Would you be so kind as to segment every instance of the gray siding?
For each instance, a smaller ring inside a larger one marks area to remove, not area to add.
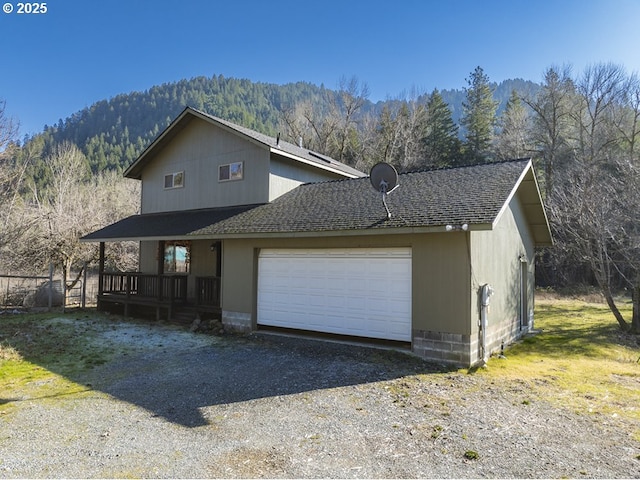
[[[471,232],[472,286],[470,294],[472,304],[472,341],[476,342],[472,349],[472,355],[479,351],[479,322],[480,316],[479,289],[486,283],[490,284],[495,292],[491,298],[488,313],[487,352],[498,350],[503,342],[508,344],[525,332],[521,327],[522,318],[521,311],[522,264],[520,256],[526,261],[527,273],[527,300],[528,306],[526,315],[532,315],[534,296],[534,244],[531,232],[527,224],[519,198],[515,195],[491,232]]]
[[[145,168],[142,175],[142,213],[148,213],[185,210],[267,202],[269,198],[268,188],[269,150],[199,119],[194,119],[167,144]],[[244,162],[244,179],[222,182],[218,181],[218,166],[239,161]],[[184,171],[184,186],[179,188],[164,189],[164,175]]]
[[[269,201],[271,201],[303,183],[320,182],[340,179],[345,178],[339,175],[313,167],[304,164],[284,157],[279,157],[272,155],[270,168],[269,183]]]
[[[140,241],[139,262],[139,271],[148,274],[157,274],[158,256],[158,241]]]

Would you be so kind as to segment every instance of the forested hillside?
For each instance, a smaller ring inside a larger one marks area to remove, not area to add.
[[[108,170],[123,171],[139,154],[187,105],[257,131],[275,136],[280,131],[286,130],[282,123],[284,113],[303,103],[314,105],[319,115],[326,114],[326,98],[336,96],[337,92],[305,82],[278,85],[220,76],[202,77],[154,86],[143,92],[124,93],[107,100],[101,100],[52,126],[45,126],[43,133],[23,140],[23,146],[31,144],[31,160],[28,167],[28,175],[38,187],[44,187],[49,180],[40,160],[51,154],[55,146],[66,141],[76,145],[85,155],[93,173]],[[508,80],[497,85],[493,84],[495,100],[499,102],[498,113],[503,109],[513,88],[523,94],[537,91],[541,87],[533,82],[521,80]],[[462,89],[440,91],[444,101],[449,105],[453,121],[458,123],[462,115],[462,103],[466,93]],[[387,107],[401,103],[407,99],[391,99],[374,103],[365,97],[358,114],[360,118],[366,115],[377,116]],[[426,104],[430,92],[421,92],[415,100]]]
[[[96,173],[106,169],[123,171],[137,156],[187,105],[265,133],[275,134],[279,120],[279,110],[302,99],[318,99],[323,88],[303,82],[281,86],[219,76],[209,78],[202,77],[154,86],[143,92],[124,93],[107,100],[102,100],[51,126],[46,126],[42,133],[24,140],[23,145],[31,145],[37,157],[44,158],[52,152],[55,145],[68,141],[77,146],[85,154],[92,172]],[[46,184],[47,178],[40,162],[31,161],[28,176],[41,186]]]

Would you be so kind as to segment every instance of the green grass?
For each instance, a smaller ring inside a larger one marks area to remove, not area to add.
[[[108,352],[97,347],[90,340],[90,324],[92,320],[78,318],[69,314],[53,313],[49,314],[35,314],[3,315],[0,319],[0,414],[7,413],[10,406],[17,401],[35,398],[53,398],[88,391],[87,387],[70,380],[79,373],[108,360]]]
[[[539,398],[571,409],[579,413],[617,417],[629,420],[636,424],[635,436],[640,440],[640,351],[637,338],[622,333],[606,305],[588,303],[575,300],[539,300],[536,305],[535,320],[535,332],[505,350],[506,360],[494,356],[489,360],[487,369],[478,370],[477,374],[493,378],[497,381],[518,383]],[[623,314],[630,318],[631,306],[627,304],[623,308]],[[531,402],[529,398],[523,396],[522,403]]]

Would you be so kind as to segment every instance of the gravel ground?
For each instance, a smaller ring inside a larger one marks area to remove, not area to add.
[[[216,337],[171,329],[120,324],[101,333],[100,345],[115,348],[127,343],[128,352],[71,380],[87,387],[85,392],[50,397],[1,399],[0,404],[12,405],[0,418],[0,478],[109,478],[300,477],[379,478],[388,477],[461,478],[499,477],[514,478],[640,478],[640,443],[632,438],[630,427],[615,419],[578,414],[552,406],[534,397],[520,382],[496,385],[484,376],[438,369],[406,353],[330,342],[262,334],[241,337]]]

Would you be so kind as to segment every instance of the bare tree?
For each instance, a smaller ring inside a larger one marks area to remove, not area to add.
[[[405,171],[422,167],[426,165],[426,151],[424,139],[427,133],[428,112],[425,103],[420,101],[421,96],[415,88],[408,93],[404,93],[394,100],[383,111],[379,118],[377,130],[377,141],[378,161],[382,161],[396,165],[400,170]]]
[[[574,89],[574,85],[571,75],[571,69],[568,65],[561,68],[551,67],[545,72],[542,90],[535,98],[524,98],[523,100],[534,112],[532,121],[531,140],[533,147],[538,153],[539,162],[542,166],[543,175],[542,188],[546,195],[553,191],[553,180],[556,172],[570,155],[570,149],[568,145],[568,134]]]
[[[617,306],[614,299],[615,249],[615,237],[620,233],[614,226],[612,219],[619,216],[618,194],[619,186],[603,180],[601,173],[595,169],[587,167],[587,163],[577,160],[567,169],[563,187],[554,189],[553,202],[554,208],[550,208],[550,219],[554,226],[556,241],[555,249],[559,249],[562,256],[576,262],[585,263],[593,274],[600,290],[621,328],[628,330],[627,323]]]
[[[623,100],[623,90],[627,84],[624,70],[620,67],[613,64],[600,64],[587,67],[576,85],[576,101],[571,113],[573,126],[572,145],[575,155],[592,164],[598,162],[606,162],[614,155],[619,154],[620,134],[615,127],[620,123],[615,117],[620,114],[616,106],[621,104]]]
[[[128,216],[140,213],[140,181],[124,178],[118,173],[114,171],[106,171],[97,176],[94,180],[95,187],[94,210],[94,222],[91,231],[108,225]],[[106,262],[108,267],[118,271],[137,271],[139,243],[135,242],[111,242],[106,245]]]
[[[614,106],[619,112],[613,117],[619,121],[615,126],[624,145],[627,158],[632,162],[640,156],[638,149],[638,141],[640,141],[640,79],[636,73],[630,75],[623,89],[621,97],[621,101]]]
[[[302,144],[306,148],[329,155],[330,147],[330,139],[335,133],[338,127],[338,116],[335,114],[329,114],[319,109],[317,105],[309,101],[305,101],[297,104],[293,107],[282,112],[282,118],[285,134],[293,144]]]
[[[338,94],[333,103],[331,111],[337,113],[337,128],[333,147],[330,155],[338,160],[352,165],[357,162],[356,153],[359,141],[358,135],[359,131],[358,126],[358,114],[369,97],[369,89],[367,84],[359,81],[356,76],[350,78],[342,77],[339,82],[338,89]]]
[[[25,228],[25,223],[21,221],[16,222],[12,221],[14,211],[21,201],[19,194],[25,175],[26,167],[29,161],[28,153],[20,160],[15,153],[19,148],[15,140],[18,132],[18,123],[6,115],[6,102],[0,100],[0,259],[2,259],[2,267],[6,272],[10,267],[9,263],[2,253],[4,247],[20,236]]]
[[[637,188],[639,159],[633,152],[638,133],[635,118],[634,103],[625,100],[633,97],[628,89],[631,84],[621,68],[610,64],[603,64],[587,68],[575,85],[575,94],[570,115],[571,122],[564,132],[572,132],[564,141],[571,149],[572,157],[563,163],[563,175],[555,179],[549,199],[552,224],[557,237],[556,248],[568,259],[587,265],[620,327],[626,331],[640,332],[640,233],[637,220],[637,212],[640,207],[640,193]],[[630,288],[634,302],[634,310],[630,325],[616,305],[615,290],[621,287]]]
[[[51,186],[44,191],[33,190],[33,199],[26,207],[24,217],[28,218],[29,227],[22,241],[12,246],[22,264],[17,266],[23,270],[33,269],[42,271],[50,261],[62,271],[65,294],[77,284],[87,264],[97,259],[98,250],[95,244],[79,242],[81,237],[122,217],[136,212],[140,203],[137,183],[118,178],[116,173],[105,173],[95,177],[90,176],[85,157],[74,144],[64,143],[55,148],[53,154],[46,158],[45,162],[52,179]],[[120,247],[120,254],[125,251]]]
[[[378,150],[377,149],[377,135],[378,117],[371,113],[367,113],[361,117],[360,122],[358,150],[356,152],[356,162],[353,166],[357,169],[364,172],[368,172],[377,161]]]
[[[0,99],[0,153],[2,153],[7,145],[11,142],[14,141],[18,133],[18,129],[19,127],[18,123],[8,116],[6,112],[6,101]]]
[[[324,97],[321,103],[306,101],[295,105],[282,113],[282,123],[287,136],[292,143],[302,142],[305,147],[329,156],[347,164],[354,165],[359,161],[357,154],[363,150],[359,136],[360,111],[368,98],[369,93],[368,86],[360,81],[355,77],[348,78],[342,77],[339,82],[337,92],[324,91]]]
[[[497,136],[494,148],[496,157],[500,160],[523,158],[531,153],[531,148],[528,143],[528,133],[530,129],[530,116],[517,92],[513,90],[506,106],[505,110],[498,122],[501,128],[500,132]]]

